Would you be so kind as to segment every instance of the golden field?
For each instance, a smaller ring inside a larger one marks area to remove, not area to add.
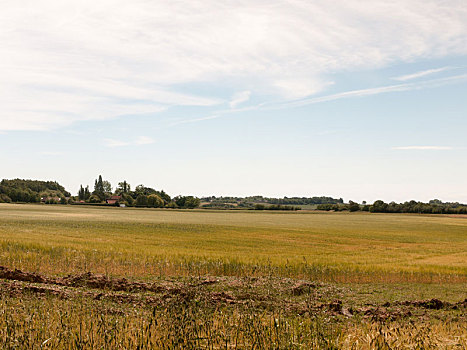
[[[0,209],[0,264],[40,272],[53,273],[70,273],[89,270],[116,275],[144,278],[149,275],[172,274],[224,274],[233,275],[270,273],[269,271],[292,277],[310,277],[353,282],[355,278],[367,281],[390,278],[394,280],[448,280],[465,281],[467,273],[467,218],[457,217],[399,214],[338,213],[304,212],[296,213],[241,211],[180,211],[145,209],[1,204]]]
[[[0,347],[7,349],[202,349],[466,349],[467,342],[467,218],[460,217],[396,214],[240,211],[166,210],[77,206],[0,204]]]

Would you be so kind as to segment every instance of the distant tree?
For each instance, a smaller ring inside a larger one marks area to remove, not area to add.
[[[168,208],[174,209],[178,208],[177,204],[173,201],[169,202],[168,205],[167,203],[165,207]]]
[[[255,210],[265,210],[266,208],[264,204],[256,204],[254,207]]]
[[[11,198],[7,195],[2,193],[0,195],[0,203],[9,203],[11,202]]]
[[[112,192],[112,186],[110,182],[106,180],[104,180],[103,183],[103,188],[104,192],[106,195],[110,195]]]
[[[56,198],[49,198],[44,202],[47,204],[58,204],[58,202]]]
[[[131,195],[127,193],[124,193],[123,192],[122,197],[124,201],[127,206],[133,206],[135,203],[135,201]]]
[[[148,196],[144,195],[145,194],[141,194],[136,198],[136,201],[135,205],[138,206],[147,206],[148,204]]]
[[[84,189],[82,185],[80,185],[80,188],[78,192],[78,199],[81,200],[88,200],[91,195],[89,190],[89,186],[85,186],[87,187],[85,188]]]
[[[104,191],[103,184],[103,180],[101,175],[99,175],[98,179],[95,180],[94,192],[95,191],[97,192],[102,191],[102,192]]]
[[[352,212],[359,211],[360,209],[360,208],[359,204],[350,200],[349,201],[348,208],[350,212]]]
[[[151,207],[159,208],[164,206],[164,202],[161,197],[156,194],[152,194],[147,197],[147,204],[150,208]]]
[[[388,204],[381,200],[376,200],[372,206],[370,206],[370,212],[386,212],[388,208]]]
[[[43,181],[31,180],[17,179],[9,180],[5,179],[0,182],[0,194],[5,194],[13,202],[39,202],[41,198],[40,192],[54,193],[58,197],[62,196],[69,197],[71,194],[55,181]]]
[[[85,191],[82,185],[80,185],[80,188],[78,192],[78,199],[80,200],[84,200],[85,198]]]
[[[141,185],[136,186],[135,190],[131,192],[129,192],[135,200],[140,194],[142,194],[148,196],[152,194],[155,194],[159,196],[164,202],[166,204],[170,203],[172,200],[170,196],[165,192],[163,190],[159,191],[149,187],[147,187],[141,184]]]
[[[129,193],[131,189],[130,188],[130,184],[127,183],[125,179],[123,182],[119,182],[117,187],[116,190],[116,194],[120,195],[124,194]]]
[[[176,203],[177,207],[182,208],[184,208],[186,199],[186,197],[182,196],[178,196],[174,197],[174,202]]]
[[[106,189],[104,186],[104,182],[101,175],[99,175],[98,179],[95,180],[93,195],[97,196],[100,200],[100,201],[104,201],[106,197]],[[107,185],[107,182],[105,186],[108,186],[109,182]]]
[[[171,202],[172,199],[171,198],[164,190],[161,190],[161,191],[157,193],[162,199],[166,204]]]
[[[91,196],[90,189],[89,191],[89,186],[85,186],[87,187],[84,190],[84,200],[89,200],[89,199]]]
[[[386,211],[392,213],[397,213],[401,211],[401,206],[395,202],[393,201],[389,203],[386,208]]]
[[[188,196],[185,202],[185,207],[188,208],[193,209],[199,207],[200,203],[200,199],[196,197],[190,196]]]
[[[90,196],[89,201],[91,203],[100,203],[101,201],[100,197],[94,194]]]
[[[142,194],[147,195],[145,196],[152,194],[156,192],[156,190],[152,188],[144,186],[144,185],[141,184],[137,186],[136,185],[135,192],[137,195]]]
[[[443,212],[443,208],[437,205],[433,207],[431,211],[431,213],[436,214],[442,214]]]
[[[179,208],[185,208],[192,209],[198,207],[200,203],[200,199],[196,197],[190,196],[178,196],[173,199]]]
[[[337,204],[332,204],[328,203],[326,204],[321,204],[317,206],[318,211],[319,210],[332,211],[340,211],[341,209],[341,207]]]

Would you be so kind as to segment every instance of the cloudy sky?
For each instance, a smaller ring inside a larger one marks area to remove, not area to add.
[[[0,5],[0,178],[56,179],[74,194],[80,185],[92,184],[99,173],[114,184],[125,179],[134,186],[140,183],[175,194],[297,196],[327,195],[355,200],[441,200],[467,202],[467,2],[463,0],[325,1],[271,0],[235,1],[135,0],[131,1],[1,0]]]

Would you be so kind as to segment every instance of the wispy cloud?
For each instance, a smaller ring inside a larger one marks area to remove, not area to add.
[[[170,127],[175,125],[195,122],[217,118],[223,115],[228,115],[236,113],[259,110],[278,110],[298,107],[320,103],[324,103],[341,99],[352,98],[356,98],[381,94],[387,93],[400,92],[438,87],[467,81],[467,74],[463,74],[449,77],[429,80],[413,83],[407,83],[395,85],[383,86],[374,88],[353,90],[316,97],[302,99],[289,101],[266,103],[262,103],[251,106],[229,109],[215,111],[216,115],[192,119],[177,121],[169,125]]]
[[[112,147],[110,148],[117,147],[136,145],[138,146],[141,145],[146,145],[154,143],[156,141],[152,138],[147,136],[140,136],[135,139],[136,140],[130,141],[124,141],[113,139],[104,139],[104,145],[107,147]]]
[[[55,151],[43,151],[38,153],[41,155],[48,156],[58,156],[63,155],[63,152]]]
[[[118,147],[130,145],[130,143],[129,142],[125,142],[120,140],[112,139],[104,139],[104,145],[107,147],[112,147],[110,148],[117,147]]]
[[[102,119],[141,114],[155,114],[174,106],[214,106],[225,102],[217,91],[225,88],[269,96],[275,99],[297,99],[323,92],[330,83],[329,75],[344,71],[384,67],[395,62],[412,62],[419,58],[467,54],[467,2],[458,0],[448,6],[441,0],[403,0],[362,2],[358,0],[344,0],[329,2],[307,2],[292,0],[219,2],[215,0],[196,2],[183,1],[111,0],[90,1],[44,0],[21,5],[15,0],[5,0],[0,4],[0,92],[0,130],[46,130],[62,127],[80,121]],[[214,84],[213,92],[200,95],[187,88],[198,83]],[[241,104],[232,100],[232,109]]]
[[[246,90],[246,91],[239,92],[233,95],[231,100],[229,104],[231,108],[235,108],[239,105],[243,103],[248,101],[250,99],[251,91]]]
[[[190,123],[194,123],[207,120],[215,119],[219,117],[218,115],[211,115],[209,116],[203,117],[190,119],[186,119],[177,121],[170,124],[169,127],[172,127],[178,125]]]
[[[151,144],[155,142],[155,140],[150,137],[146,136],[139,136],[134,143],[137,145],[144,145]]]
[[[458,75],[444,78],[435,79],[414,83],[409,83],[385,86],[378,87],[374,88],[353,90],[339,93],[304,99],[274,104],[264,104],[257,107],[264,109],[281,109],[285,108],[298,107],[311,104],[326,102],[347,98],[368,96],[394,92],[400,92],[414,90],[444,86],[444,85],[467,81],[467,74]]]
[[[406,81],[423,77],[437,73],[449,70],[454,69],[454,67],[453,67],[448,66],[440,68],[432,69],[421,71],[411,74],[395,77],[391,78],[394,80],[401,81]]]
[[[391,149],[396,150],[452,150],[453,148],[454,147],[444,146],[401,146],[397,147],[394,147]]]

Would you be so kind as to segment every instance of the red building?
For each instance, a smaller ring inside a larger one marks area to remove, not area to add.
[[[111,196],[110,198],[106,199],[106,203],[109,204],[114,205],[120,201],[122,197],[117,195],[113,195],[115,196]]]

